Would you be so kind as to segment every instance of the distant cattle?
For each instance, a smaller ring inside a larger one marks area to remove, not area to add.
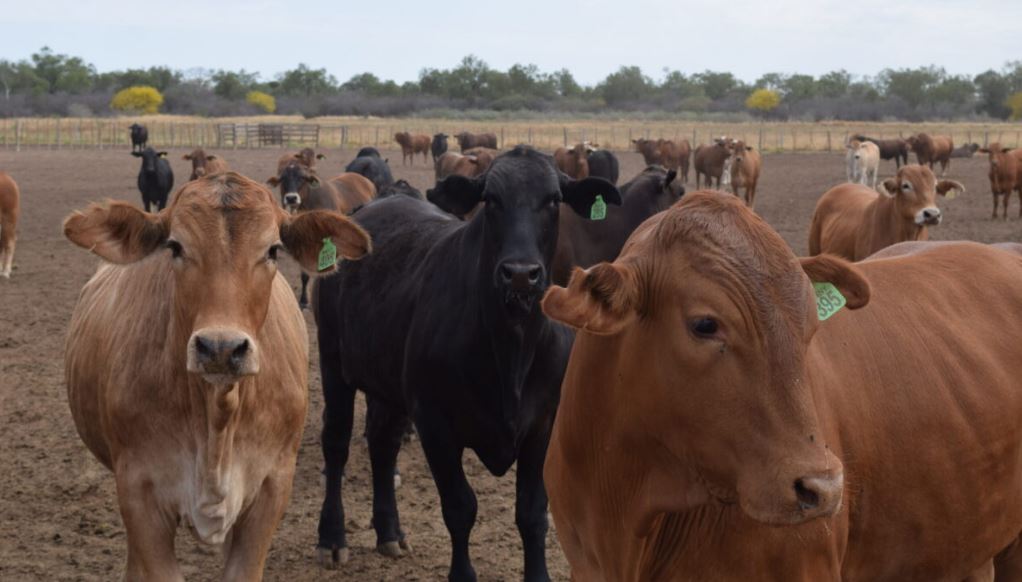
[[[992,219],[997,218],[997,212],[999,201],[1003,201],[1003,209],[1002,216],[1006,220],[1010,196],[1013,190],[1019,192],[1020,200],[1020,217],[1022,217],[1022,150],[1013,150],[1009,148],[1003,148],[999,143],[995,142],[984,148],[980,148],[978,151],[988,154],[990,166],[988,176],[990,181],[993,198],[993,208]]]
[[[431,144],[431,153],[435,165],[440,156],[448,150],[448,135],[444,133],[438,133],[433,136]]]
[[[726,137],[716,138],[711,144],[702,144],[698,146],[693,154],[693,163],[696,174],[696,187],[701,188],[700,178],[705,175],[706,187],[713,187],[713,180],[716,179],[716,188],[721,188],[721,179],[724,174],[725,164],[731,154],[730,149],[730,143]]]
[[[609,150],[603,149],[597,149],[594,151],[590,152],[587,158],[587,162],[589,167],[589,175],[603,178],[616,185],[619,179],[619,162],[614,153]]]
[[[950,156],[952,158],[972,158],[980,148],[979,144],[975,143],[969,143],[956,148],[952,152]]]
[[[205,176],[228,171],[228,164],[221,158],[213,154],[208,154],[201,148],[197,148],[190,153],[183,156],[183,160],[192,162],[192,171],[189,180],[194,180]]]
[[[277,265],[279,253],[287,252],[310,273],[330,273],[335,266],[317,263],[325,240],[331,241],[339,257],[360,258],[371,246],[365,232],[337,213],[321,212],[290,216],[277,207],[267,189],[233,172],[187,183],[163,214],[147,214],[124,202],[94,205],[64,221],[64,236],[106,261],[82,290],[70,322],[64,361],[69,405],[79,436],[95,457],[113,473],[127,551],[124,580],[184,580],[174,553],[175,533],[183,523],[199,541],[223,547],[224,579],[260,580],[272,537],[288,504],[308,402],[308,337],[304,320]]]
[[[654,140],[643,138],[631,139],[635,150],[643,156],[644,162],[647,166],[654,165],[663,165],[663,154],[659,146],[658,140]]]
[[[931,136],[926,133],[920,133],[914,136],[910,136],[906,141],[911,149],[916,153],[918,164],[923,165],[928,165],[932,171],[937,162],[941,167],[941,175],[943,176],[950,164],[951,153],[954,149],[953,139],[947,136]]]
[[[17,227],[20,209],[20,191],[14,179],[8,173],[0,171],[0,277],[9,278],[11,274],[17,234]]]
[[[896,168],[900,168],[904,164],[908,164],[908,157],[909,147],[908,142],[904,139],[899,138],[885,139],[874,139],[857,133],[850,138],[860,141],[868,141],[877,145],[879,149],[880,156],[882,160],[889,160],[894,159],[896,163]]]
[[[142,197],[143,206],[147,212],[162,210],[166,205],[168,196],[173,187],[174,181],[173,172],[168,160],[166,151],[158,152],[147,146],[142,152],[132,152],[133,156],[143,158],[137,180],[137,185]]]
[[[1017,579],[1022,513],[1022,401],[1020,394],[1022,318],[1007,315],[1022,312],[1022,257],[975,242],[948,244],[937,251],[852,264],[829,255],[799,260],[775,230],[730,196],[698,191],[640,226],[615,262],[575,271],[568,288],[551,287],[542,303],[546,314],[579,330],[565,377],[544,471],[556,531],[574,580],[937,580],[948,581]],[[983,493],[977,493],[976,475],[982,475]]]
[[[879,171],[880,155],[878,146],[872,142],[853,139],[847,145],[847,177],[849,182],[867,185],[875,189]]]
[[[560,212],[558,243],[552,269],[552,280],[555,284],[566,285],[573,266],[588,267],[602,261],[611,261],[615,259],[629,236],[644,220],[676,203],[685,193],[685,188],[677,178],[677,172],[655,165],[649,167],[619,189],[622,201],[620,207],[607,205],[605,217],[599,220],[590,220],[571,212]]]
[[[451,175],[458,175],[468,177],[475,177],[485,172],[486,168],[480,164],[477,156],[471,154],[467,155],[452,151],[448,151],[441,155],[437,161],[435,168],[435,179],[439,181]]]
[[[134,123],[129,128],[130,136],[132,144],[132,152],[136,151],[141,152],[147,146],[148,136],[148,131],[145,126]]]
[[[341,264],[339,276],[324,278],[318,286],[315,308],[326,406],[321,440],[326,464],[326,487],[319,528],[320,560],[330,568],[347,559],[346,521],[341,502],[342,479],[351,434],[355,389],[364,390],[376,406],[369,435],[374,495],[372,522],[379,553],[402,556],[408,543],[399,522],[392,476],[407,416],[411,414],[440,496],[443,519],[451,537],[450,580],[475,580],[469,553],[469,537],[476,518],[476,501],[462,466],[464,450],[471,449],[493,475],[503,475],[517,463],[517,492],[513,517],[523,540],[525,580],[546,580],[546,501],[541,472],[571,336],[564,327],[547,322],[537,304],[549,282],[550,264],[557,245],[559,212],[575,212],[588,217],[598,194],[608,204],[620,203],[616,188],[598,177],[575,181],[558,172],[551,157],[520,146],[497,158],[483,177],[449,176],[428,192],[429,204],[400,195],[372,202],[352,216],[373,237],[374,253],[364,260]],[[454,219],[482,203],[486,206],[467,223]]]
[[[496,134],[488,133],[475,134],[464,131],[454,135],[463,153],[471,149],[478,147],[483,147],[496,150],[498,147]]]
[[[661,139],[658,144],[660,154],[661,164],[669,170],[677,170],[683,183],[688,183],[688,176],[691,152],[691,146],[687,139],[682,139],[677,142]]]
[[[423,156],[424,163],[428,160],[431,144],[431,140],[430,136],[422,134],[412,134],[408,132],[399,132],[394,134],[394,139],[400,146],[402,150],[402,162],[403,166],[409,159],[414,166],[414,155],[421,153]]]
[[[739,189],[744,188],[744,201],[750,208],[754,207],[756,192],[762,165],[762,159],[758,151],[751,146],[747,146],[744,141],[738,140],[732,146],[732,161],[730,169],[731,178],[730,182],[731,190],[736,197],[740,195]]]
[[[895,177],[883,181],[883,187],[888,194],[880,194],[875,190],[859,184],[842,184],[827,191],[817,203],[810,228],[809,255],[825,253],[836,255],[855,261],[861,260],[883,248],[902,241],[926,240],[928,236],[927,227],[941,224],[942,214],[936,203],[937,194],[950,198],[966,191],[961,183],[950,180],[937,180],[928,166],[908,165],[900,169]]]
[[[588,142],[581,142],[569,149],[564,147],[558,148],[554,153],[554,159],[558,169],[574,179],[581,179],[589,176],[588,155],[595,150]]]
[[[395,182],[387,160],[383,159],[375,148],[364,148],[358,152],[358,155],[345,168],[345,172],[351,172],[359,174],[371,180],[380,193]]]

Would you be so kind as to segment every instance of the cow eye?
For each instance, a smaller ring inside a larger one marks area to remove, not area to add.
[[[911,187],[910,183],[906,182],[902,184],[902,189],[907,191],[911,189]]]
[[[267,253],[267,260],[275,262],[278,260],[278,252],[282,249],[282,245],[278,243],[271,246]]]
[[[173,239],[167,241],[165,245],[171,252],[174,259],[178,259],[182,257],[183,253],[183,248],[181,244],[175,240],[171,240]]]
[[[693,334],[701,338],[708,339],[713,337],[717,332],[719,327],[717,321],[708,317],[696,318],[690,322],[690,328]]]

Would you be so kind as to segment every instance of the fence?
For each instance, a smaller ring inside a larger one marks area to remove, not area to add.
[[[398,119],[322,118],[315,121],[281,118],[259,123],[259,118],[217,119],[154,117],[139,121],[148,127],[150,145],[162,148],[244,148],[310,146],[329,148],[394,147],[393,134],[399,131],[429,134],[444,132],[451,134],[461,131],[496,133],[501,147],[524,143],[546,150],[587,140],[609,149],[621,150],[630,149],[632,139],[643,138],[688,139],[692,144],[707,143],[715,136],[726,135],[744,140],[764,151],[841,151],[850,134],[861,133],[877,138],[904,137],[921,131],[951,136],[956,144],[998,142],[1007,147],[1022,147],[1022,125],[1005,123],[896,124],[892,123],[727,123],[655,121],[466,121],[431,119]],[[0,119],[0,149],[68,149],[130,147],[129,126],[135,119],[49,119]]]

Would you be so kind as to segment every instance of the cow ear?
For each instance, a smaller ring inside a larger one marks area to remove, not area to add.
[[[307,177],[307,180],[312,187],[317,188],[321,185],[321,181],[320,180],[317,176],[312,175]]]
[[[266,183],[270,185],[275,187],[279,185],[280,181],[279,177],[275,176],[270,176],[272,177],[267,178]]]
[[[134,151],[130,154],[134,157],[140,157],[143,155],[142,152]]]
[[[666,190],[674,180],[677,176],[677,171],[673,169],[668,171],[668,172],[664,179],[662,189]]]
[[[458,175],[451,175],[436,183],[434,188],[427,191],[427,200],[447,212],[456,216],[464,216],[479,204],[482,200],[482,195],[485,185],[485,178],[481,177],[473,178],[468,178]]]
[[[160,158],[165,158],[168,156],[168,152],[164,151],[157,152],[157,154]]]
[[[1002,148],[1001,152],[1003,153],[1007,153],[1013,150],[1011,149],[1013,148]]]
[[[561,172],[560,177],[560,187],[563,201],[569,205],[578,215],[587,218],[591,216],[592,208],[597,196],[601,196],[604,203],[620,206],[622,202],[620,193],[616,187],[608,181],[599,177],[589,177],[579,180],[573,180]]]
[[[951,180],[940,180],[936,186],[937,193],[944,196],[949,199],[951,199],[958,195],[966,194],[966,190],[964,185],[957,181]]]
[[[551,286],[542,301],[542,309],[547,316],[575,329],[599,335],[616,334],[638,318],[637,306],[639,294],[637,285],[627,269],[611,263],[601,263],[586,270],[575,267],[567,287]]]
[[[846,306],[850,309],[858,309],[868,304],[871,294],[871,289],[868,281],[859,269],[853,264],[844,259],[831,255],[825,254],[812,257],[800,259],[802,269],[813,283],[832,283],[846,299]]]
[[[324,154],[320,153],[321,154],[316,154],[316,159],[318,160],[322,160],[326,158],[326,157]]]
[[[218,157],[215,155],[207,155],[206,158],[207,161],[212,161],[216,159]]]
[[[895,196],[898,192],[898,182],[897,178],[887,178],[882,183],[883,191],[881,191],[889,196]]]
[[[287,219],[280,227],[280,239],[288,253],[297,261],[303,270],[311,274],[327,274],[335,271],[338,257],[356,261],[371,252],[371,240],[367,232],[354,222],[340,213],[322,210],[316,210],[301,213]]]
[[[977,151],[981,153],[990,153],[990,151],[989,149],[985,147],[982,147],[977,150]]]
[[[63,226],[64,236],[76,245],[89,250],[109,262],[117,264],[128,264],[141,260],[162,246],[168,238],[169,230],[160,215],[147,213],[129,203],[112,201],[105,204],[92,204],[84,211],[74,213],[65,220]]]
[[[746,150],[748,151],[752,151],[754,149],[753,146],[746,146]]]
[[[192,159],[192,158],[191,154],[184,154],[182,157],[183,160],[187,161],[191,161]]]

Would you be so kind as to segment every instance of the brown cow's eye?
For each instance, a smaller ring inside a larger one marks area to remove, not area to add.
[[[173,258],[177,259],[182,257],[183,253],[183,248],[180,243],[174,240],[168,240],[165,245],[171,252]]]
[[[717,321],[711,318],[705,317],[693,320],[690,324],[690,328],[693,334],[701,338],[710,338],[716,334],[718,330],[718,325]]]
[[[267,255],[267,259],[271,261],[278,261],[278,254],[282,247],[280,244],[273,244],[269,249]]]

